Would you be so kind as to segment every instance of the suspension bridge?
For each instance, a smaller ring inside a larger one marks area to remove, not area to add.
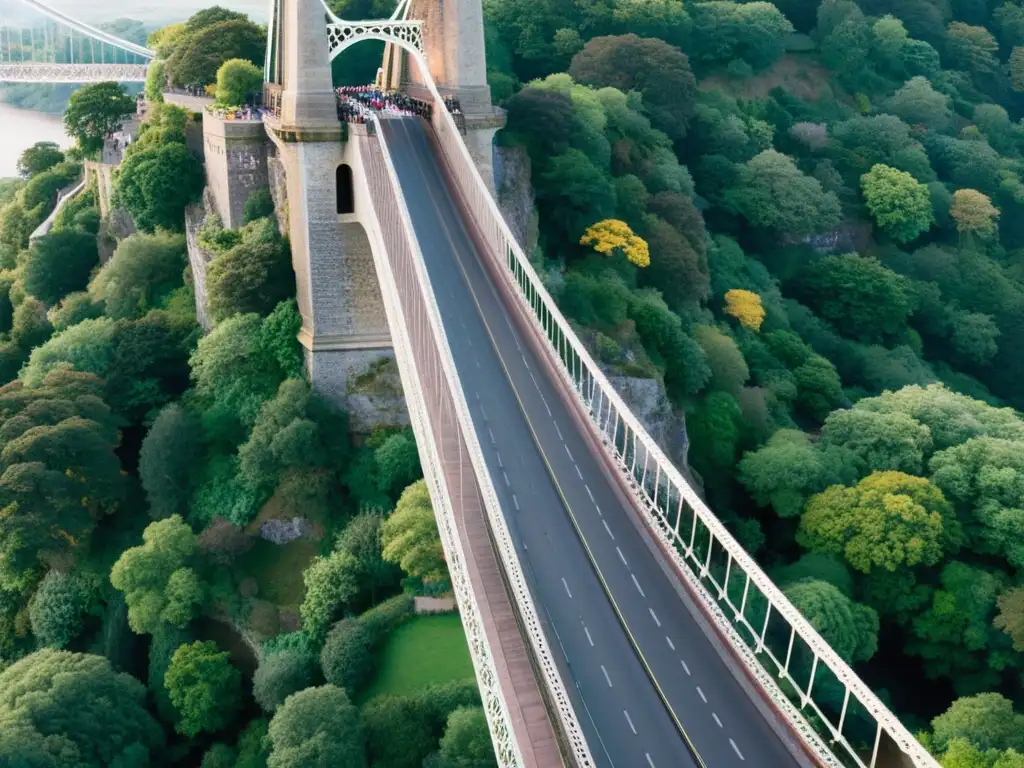
[[[492,107],[486,80],[481,0],[403,0],[389,19],[349,21],[337,17],[319,0],[270,0],[263,124],[204,116],[210,190],[229,210],[241,208],[229,171],[231,156],[264,132],[271,159],[283,172],[287,217],[309,375],[317,388],[345,393],[347,377],[382,355],[392,355],[397,364],[499,765],[652,768],[756,766],[938,767],[935,761],[870,689],[816,632],[718,520],[630,410],[562,314],[504,220],[492,195],[491,144],[502,115]],[[28,0],[1,0],[45,17],[43,24],[5,22],[0,32],[0,81],[86,82],[92,79],[141,79],[152,53]],[[359,125],[341,126],[330,63],[346,49],[369,39],[386,44],[377,87],[400,91],[430,107],[414,118],[368,112]],[[241,164],[249,176],[260,158],[249,152]]]
[[[147,64],[156,56],[153,51],[70,17],[35,0],[0,0],[0,83],[91,83],[107,81],[126,82],[145,82]]]

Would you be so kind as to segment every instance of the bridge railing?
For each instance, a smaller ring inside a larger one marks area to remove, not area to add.
[[[406,387],[406,400],[419,451],[424,454],[422,463],[433,503],[440,508],[435,515],[454,592],[457,600],[500,767],[519,768],[523,765],[495,663],[490,651],[483,618],[470,581],[467,555],[455,526],[456,511],[465,516],[466,505],[483,506],[459,426],[453,397],[443,384],[446,375],[439,316],[424,298],[417,261],[418,250],[408,213],[395,191],[398,182],[383,140],[362,142],[363,162],[387,255],[378,268],[390,321],[397,359],[403,380],[419,382],[420,386]]]
[[[535,327],[549,341],[549,350],[599,438],[633,490],[646,525],[657,538],[720,632],[773,706],[821,763],[833,766],[848,765],[875,768],[882,750],[894,745],[918,768],[938,768],[937,762],[779,590],[696,493],[626,405],[560,311],[508,227],[468,151],[459,130],[432,81],[427,83],[437,103],[431,121],[444,158],[458,191],[492,257],[498,259]]]

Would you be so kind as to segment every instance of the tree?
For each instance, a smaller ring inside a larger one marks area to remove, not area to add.
[[[344,691],[330,684],[307,689],[289,697],[277,711],[270,723],[268,735],[273,748],[267,762],[268,768],[330,768],[335,765],[350,768],[367,768],[362,729],[357,711]]]
[[[263,711],[272,715],[288,697],[311,686],[314,681],[314,671],[313,666],[305,655],[292,651],[287,650],[263,656],[253,676],[253,696]]]
[[[182,274],[187,262],[185,236],[162,232],[155,234],[134,234],[120,241],[111,259],[105,263],[89,284],[89,294],[95,302],[102,305],[107,316],[116,319],[138,319],[152,309],[164,307],[175,289],[182,285]]]
[[[344,607],[358,592],[357,572],[358,564],[354,557],[348,553],[335,551],[328,556],[317,556],[307,568],[303,575],[306,591],[300,610],[304,629],[311,637],[322,638]]]
[[[82,578],[72,573],[65,573],[53,570],[44,577],[31,601],[29,614],[33,634],[41,647],[64,648],[82,632],[84,617],[92,602],[91,590]]]
[[[269,187],[260,187],[249,195],[246,201],[243,214],[243,220],[245,224],[249,224],[261,218],[272,217],[275,213],[275,204],[272,196]]]
[[[625,222],[614,219],[607,219],[598,222],[587,228],[580,241],[580,245],[589,245],[596,251],[607,256],[615,254],[621,254],[631,263],[638,267],[647,267],[650,263],[650,256],[648,244],[644,239],[636,235]]]
[[[539,178],[537,188],[538,201],[549,213],[553,226],[559,231],[566,242],[577,242],[594,218],[605,219],[614,214],[615,206],[615,188],[610,178],[595,166],[587,156],[579,150],[572,148],[564,153],[553,157]]]
[[[99,260],[95,236],[83,233],[65,230],[50,233],[32,243],[25,265],[23,278],[26,291],[47,304],[55,304],[68,293],[84,289],[88,283],[89,274]]]
[[[166,86],[166,73],[164,60],[160,59],[156,59],[151,62],[147,69],[145,86],[144,90],[147,102],[152,103],[162,103],[164,100],[163,91]]]
[[[144,686],[128,674],[115,672],[107,660],[98,656],[44,648],[21,659],[0,672],[0,755],[15,756],[15,764],[39,766],[58,765],[56,755],[73,755],[74,764],[118,766],[143,765],[158,762],[162,753],[163,735],[160,727],[146,710]]]
[[[236,315],[218,324],[214,330],[200,340],[189,361],[197,397],[203,408],[203,423],[214,430],[211,436],[236,443],[243,439],[245,429],[253,425],[264,402],[274,396],[284,378],[301,376],[301,360],[295,337],[302,323],[293,302],[283,302],[264,321],[256,314]]]
[[[569,72],[577,82],[597,88],[612,87],[624,92],[635,91],[640,93],[653,126],[675,140],[683,138],[693,113],[697,87],[687,56],[678,48],[654,37],[646,38],[631,34],[616,36],[596,37],[589,40],[580,52],[573,57]]]
[[[264,404],[254,425],[249,440],[239,448],[239,480],[268,496],[275,490],[282,475],[287,471],[309,470],[321,467],[336,470],[343,466],[348,453],[347,416],[313,391],[305,381],[289,378],[281,384],[275,397]]]
[[[1002,556],[1016,568],[1024,566],[1024,547],[1020,535],[1024,514],[1019,505],[1021,478],[1024,474],[1024,442],[985,437],[977,437],[937,453],[931,460],[932,481],[957,507],[964,524],[968,548],[980,554]]]
[[[358,566],[357,577],[361,593],[369,592],[370,602],[376,604],[378,591],[395,585],[399,582],[401,574],[397,567],[383,559],[380,530],[383,520],[382,514],[374,511],[365,511],[349,521],[337,538],[336,549],[349,554],[355,558]]]
[[[765,317],[765,311],[762,305],[760,296],[753,292],[741,289],[730,289],[725,295],[726,305],[724,311],[737,319],[742,326],[750,330],[759,331]]]
[[[89,154],[102,148],[104,139],[120,128],[124,121],[136,111],[135,99],[129,97],[121,85],[114,82],[102,82],[81,87],[72,94],[63,117],[63,122],[68,134],[75,137],[84,153]]]
[[[55,331],[59,333],[85,320],[95,319],[102,315],[102,307],[96,305],[86,291],[77,291],[65,295],[58,304],[51,308],[47,313],[47,317]]]
[[[1020,92],[1024,91],[1024,46],[1014,47],[1008,62],[1008,68],[1012,86],[1014,91]]]
[[[324,676],[328,683],[342,688],[353,696],[357,696],[371,679],[374,671],[374,659],[370,650],[370,645],[373,639],[365,626],[357,619],[347,618],[336,623],[327,635],[321,655],[320,660]]]
[[[836,483],[854,480],[855,476],[846,456],[835,450],[821,450],[812,445],[805,433],[794,429],[784,429],[776,432],[765,445],[755,451],[748,451],[738,465],[740,481],[759,505],[766,506],[771,505],[779,517],[790,518],[800,514],[808,496]]]
[[[644,230],[655,258],[639,277],[641,285],[653,287],[662,292],[666,302],[677,311],[681,311],[688,305],[696,304],[707,296],[709,278],[706,251],[694,249],[691,241],[667,221],[658,216],[647,215],[644,219]],[[651,208],[657,208],[659,200],[655,201]],[[703,239],[703,228],[701,224],[701,239]]]
[[[576,121],[571,100],[567,94],[545,90],[538,87],[527,86],[512,96],[506,103],[507,119],[507,130],[525,143],[531,156],[539,160],[564,153],[569,147],[569,142],[576,128]]]
[[[956,222],[958,233],[969,236],[976,235],[982,238],[986,238],[994,234],[997,229],[996,220],[1000,215],[999,210],[992,205],[991,200],[987,195],[972,189],[960,189],[953,194],[950,215]]]
[[[943,749],[954,739],[963,738],[983,750],[994,749],[1016,749],[1024,751],[1024,715],[1014,713],[1012,702],[998,693],[984,693],[973,696],[962,697],[954,701],[947,711],[932,720],[934,746],[939,750]]]
[[[993,626],[1004,631],[1013,641],[1013,648],[1018,651],[1024,651],[1024,588],[1015,588],[1007,591],[997,597],[998,614],[993,622]]]
[[[183,86],[188,85],[202,87],[216,83],[219,68],[227,61],[235,59],[245,60],[255,65],[263,62],[266,40],[265,31],[258,25],[243,17],[229,19],[199,28],[189,27],[182,39],[166,63],[167,74],[174,84]]]
[[[440,743],[440,752],[423,764],[429,768],[496,768],[497,764],[485,713],[481,707],[458,707],[448,717],[445,732]]]
[[[879,226],[897,242],[909,242],[928,230],[933,222],[931,200],[927,187],[917,181],[910,174],[878,163],[861,178],[861,184],[867,206]]]
[[[421,480],[409,486],[402,494],[394,511],[381,525],[381,535],[384,559],[399,565],[406,574],[420,578],[426,582],[438,582],[448,578],[447,568],[428,491],[425,482]]]
[[[48,170],[64,161],[65,156],[56,143],[47,141],[35,143],[20,155],[17,162],[17,172],[22,177],[28,179]]]
[[[216,80],[216,96],[218,104],[229,107],[252,103],[254,97],[262,92],[263,72],[249,60],[236,58],[225,61],[217,71]]]
[[[184,144],[176,142],[152,144],[127,153],[120,167],[115,192],[115,200],[129,211],[141,230],[151,232],[159,227],[172,231],[183,231],[185,206],[198,200],[205,181],[201,163]]]
[[[413,433],[407,429],[389,436],[375,449],[373,455],[377,470],[377,484],[379,489],[389,500],[397,498],[405,488],[423,477],[418,451]]]
[[[852,254],[828,256],[814,262],[807,268],[797,287],[802,300],[815,309],[820,316],[834,324],[839,331],[860,341],[871,343],[882,342],[902,334],[906,326],[906,318],[915,307],[908,280],[885,267],[875,259]]]
[[[205,585],[190,564],[198,549],[197,537],[178,514],[168,518],[149,524],[143,532],[143,544],[124,551],[111,569],[110,580],[114,587],[124,593],[128,608],[128,623],[136,633],[154,633],[163,622],[182,628],[196,615],[204,597]]]
[[[722,63],[738,59],[744,61],[756,70],[769,66],[784,53],[785,38],[793,31],[793,26],[772,3],[764,2],[738,3],[724,0],[697,3],[692,8],[694,23],[692,46],[693,54],[697,59],[707,63]]]
[[[799,411],[814,421],[822,421],[833,410],[843,403],[844,399],[840,378],[833,364],[821,355],[813,355],[792,371],[797,389],[796,405]]]
[[[139,460],[139,475],[150,505],[150,517],[159,520],[174,514],[186,513],[192,489],[192,479],[194,471],[201,459],[201,447],[196,419],[178,404],[172,404],[160,412],[142,443]]]
[[[246,225],[241,232],[241,242],[222,254],[216,256],[208,267],[207,278],[208,305],[212,316],[219,321],[238,313],[269,314],[278,303],[295,294],[295,281],[290,252],[286,242],[280,237],[275,222],[269,218],[263,218]]]
[[[202,732],[214,732],[230,726],[242,704],[240,675],[237,669],[230,664],[230,653],[218,649],[213,641],[197,642],[180,646],[174,653],[165,676],[165,684],[172,703],[182,718],[176,725],[177,732],[193,737]]]
[[[844,661],[848,663],[869,660],[877,650],[879,623],[878,614],[873,608],[856,603],[831,584],[822,580],[810,579],[792,584],[784,589],[785,595]]]
[[[917,76],[910,79],[890,97],[886,105],[886,109],[912,125],[919,124],[937,131],[943,131],[948,125],[952,116],[947,103],[947,97],[933,89],[931,83],[924,76]]]
[[[949,24],[947,31],[947,51],[951,59],[962,68],[974,73],[986,74],[996,72],[1000,63],[996,57],[999,46],[992,34],[985,27],[968,25],[958,20]]]
[[[925,459],[931,455],[932,447],[931,430],[905,413],[881,413],[856,407],[853,409],[836,411],[826,419],[821,431],[820,444],[843,449],[858,458],[867,471],[891,470],[917,475],[922,474]]]
[[[813,551],[841,553],[856,570],[868,573],[875,567],[894,571],[899,568],[934,564],[939,561],[949,534],[943,527],[955,524],[950,507],[940,490],[925,479],[891,471],[871,473],[854,487],[834,486],[810,498],[800,522],[796,542]]]
[[[802,173],[790,157],[769,149],[762,152],[738,168],[736,183],[724,192],[724,201],[727,208],[749,220],[754,225],[771,229],[796,237],[826,230],[839,223],[841,212],[839,202],[834,193],[824,191],[817,180]]]
[[[693,336],[705,353],[708,365],[711,371],[710,387],[734,394],[740,390],[749,377],[749,368],[734,340],[713,326],[699,325],[694,328]]]

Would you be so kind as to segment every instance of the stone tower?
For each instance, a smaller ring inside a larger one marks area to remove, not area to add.
[[[352,383],[378,368],[394,354],[366,233],[358,221],[338,215],[338,170],[344,160],[343,127],[338,118],[332,81],[323,6],[319,0],[278,0],[280,116],[266,121],[267,130],[277,149],[277,159],[284,172],[287,216],[302,327],[299,338],[306,351],[307,367],[314,387],[349,409],[354,428],[360,431],[396,419],[353,396]]]
[[[465,115],[467,131],[465,139],[468,148],[486,182],[493,187],[493,135],[504,125],[504,112],[492,106],[490,89],[487,82],[482,0],[412,0],[409,18],[423,20],[423,42],[431,75],[440,92],[457,98]],[[413,93],[422,81],[416,65],[407,65],[408,89]]]

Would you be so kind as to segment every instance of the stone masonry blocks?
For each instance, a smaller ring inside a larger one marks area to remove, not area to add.
[[[226,228],[236,228],[242,226],[245,205],[252,192],[261,187],[267,187],[269,180],[267,166],[268,139],[262,123],[258,121],[242,121],[224,120],[205,113],[203,121],[205,163],[208,186],[217,212]]]

